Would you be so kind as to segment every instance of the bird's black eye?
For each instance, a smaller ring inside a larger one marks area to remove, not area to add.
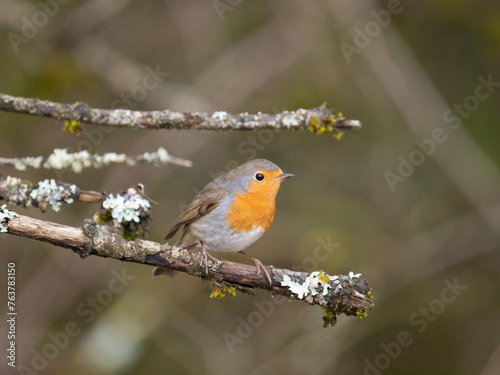
[[[260,181],[264,180],[264,175],[260,173],[257,173],[255,176],[256,180]]]

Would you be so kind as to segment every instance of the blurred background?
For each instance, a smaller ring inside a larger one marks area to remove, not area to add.
[[[55,147],[94,153],[119,152],[135,155],[165,147],[172,155],[192,160],[193,167],[110,167],[76,174],[2,167],[0,173],[34,181],[52,178],[76,184],[83,189],[113,192],[141,182],[156,205],[148,239],[161,242],[183,206],[214,176],[252,158],[268,158],[296,177],[284,183],[277,198],[277,215],[269,232],[247,250],[265,264],[305,271],[322,269],[331,274],[361,273],[371,284],[376,306],[365,319],[341,316],[335,328],[322,328],[322,309],[272,298],[265,292],[216,300],[209,299],[209,284],[183,274],[174,279],[151,279],[151,267],[92,257],[83,260],[70,251],[10,235],[0,235],[1,282],[0,310],[6,312],[7,262],[17,263],[17,368],[12,370],[1,358],[2,373],[79,374],[460,374],[497,374],[500,366],[499,272],[500,222],[500,104],[500,8],[497,1],[299,1],[121,1],[3,0],[0,4],[0,92],[68,103],[82,101],[95,108],[168,109],[183,111],[276,112],[327,105],[364,124],[361,130],[346,133],[339,142],[331,136],[297,132],[216,132],[107,130],[87,125],[80,136],[62,131],[63,122],[0,112],[0,157],[48,156]],[[19,213],[76,227],[98,210],[98,206],[80,203],[64,207],[57,213],[10,207]],[[246,262],[240,255],[213,254],[223,259]],[[8,339],[2,332],[0,345],[5,355]],[[0,332],[7,330],[5,318]]]

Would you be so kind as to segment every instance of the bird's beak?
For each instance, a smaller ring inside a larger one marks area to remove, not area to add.
[[[280,175],[274,178],[274,180],[280,180],[287,179],[295,176],[293,175],[295,174],[285,173],[281,173]]]

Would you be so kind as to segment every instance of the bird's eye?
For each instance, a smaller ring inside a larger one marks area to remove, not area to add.
[[[260,181],[264,180],[264,175],[260,173],[257,173],[255,176],[256,180]]]

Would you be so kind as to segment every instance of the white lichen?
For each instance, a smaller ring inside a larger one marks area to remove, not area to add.
[[[307,276],[306,280],[302,284],[297,282],[292,281],[288,275],[284,275],[283,280],[281,283],[282,286],[286,286],[301,299],[310,295],[315,296],[321,292],[322,295],[326,295],[330,287],[331,287],[329,283],[322,278],[319,277],[321,273],[319,271],[315,271]],[[327,277],[331,276],[326,275]]]
[[[344,284],[351,285],[353,282],[352,278],[357,278],[362,275],[359,273],[355,274],[351,271],[348,276],[338,275],[330,276],[321,271],[314,271],[308,275],[303,283],[294,281],[287,275],[283,275],[283,281],[281,281],[281,285],[289,288],[290,291],[295,294],[297,299],[306,299],[319,294],[323,295],[327,295],[332,287],[335,294],[337,293],[342,289]]]
[[[161,147],[155,152],[150,153],[148,152],[144,153],[143,155],[139,157],[137,161],[141,161],[158,166],[162,165],[171,161],[172,159],[167,150]]]
[[[226,120],[228,117],[228,113],[225,111],[217,111],[212,114],[212,118],[216,120],[221,121]]]
[[[47,179],[39,182],[37,188],[32,189],[30,196],[33,200],[37,201],[40,206],[47,205],[51,207],[54,211],[58,212],[62,203],[66,203],[70,204],[74,202],[74,198],[73,197],[76,193],[77,189],[76,185],[69,185],[69,193],[63,186],[58,184],[54,179]]]
[[[66,149],[54,149],[52,154],[48,157],[45,163],[43,164],[44,168],[51,169],[72,169],[76,173],[80,173],[83,169],[87,167],[92,166],[91,157],[92,157],[88,151],[84,150],[77,153],[68,153]]]
[[[283,112],[283,116],[281,120],[282,125],[287,128],[297,127],[301,125],[301,123],[303,123],[305,119],[301,114],[300,109],[294,112],[286,111]]]
[[[349,124],[353,127],[360,127],[362,126],[360,121],[358,120],[350,120]]]
[[[115,164],[122,163],[127,161],[127,157],[126,154],[119,154],[111,152],[110,153],[106,153],[101,156],[96,154],[91,157],[94,159],[94,163],[96,163],[103,166],[104,165]]]
[[[140,163],[146,163],[160,166],[168,163],[172,163],[188,167],[193,164],[188,160],[172,157],[165,149],[161,147],[155,152],[147,152],[141,155],[135,156],[128,156],[123,153],[116,153],[112,152],[101,155],[97,154],[91,154],[85,150],[78,152],[70,153],[65,149],[54,149],[44,162],[43,156],[10,159],[0,158],[0,164],[13,165],[19,170],[24,170],[28,167],[39,168],[42,166],[47,169],[54,169],[58,170],[69,169],[76,173],[80,173],[85,168],[101,168],[108,165],[125,163],[130,166],[134,166]]]
[[[145,198],[138,194],[132,195],[116,195],[110,194],[102,204],[103,208],[110,210],[111,214],[114,219],[114,226],[119,227],[126,222],[134,222],[139,223],[146,209],[149,213],[150,202]]]
[[[8,229],[7,226],[9,220],[15,217],[16,217],[20,216],[16,213],[7,209],[5,204],[0,207],[0,233],[6,233]]]
[[[165,148],[161,147],[157,150],[157,154],[159,161],[160,161],[165,163],[171,159],[169,154]]]
[[[160,166],[169,163],[173,163],[186,166],[191,166],[191,162],[187,160],[171,157],[165,149],[161,147],[155,152],[147,152],[138,156],[128,156],[123,153],[116,153],[112,152],[101,155],[97,154],[91,154],[86,150],[75,153],[68,153],[66,149],[54,149],[53,153],[49,156],[43,166],[48,169],[71,169],[74,173],[79,173],[85,168],[101,168],[108,165],[125,163],[129,166],[134,166],[140,163],[145,163],[152,164],[156,166]]]
[[[21,170],[22,171],[26,170],[27,167],[32,167],[36,169],[40,168],[43,160],[43,157],[39,156],[41,157],[27,157],[16,159],[15,158],[14,166],[17,170]]]

